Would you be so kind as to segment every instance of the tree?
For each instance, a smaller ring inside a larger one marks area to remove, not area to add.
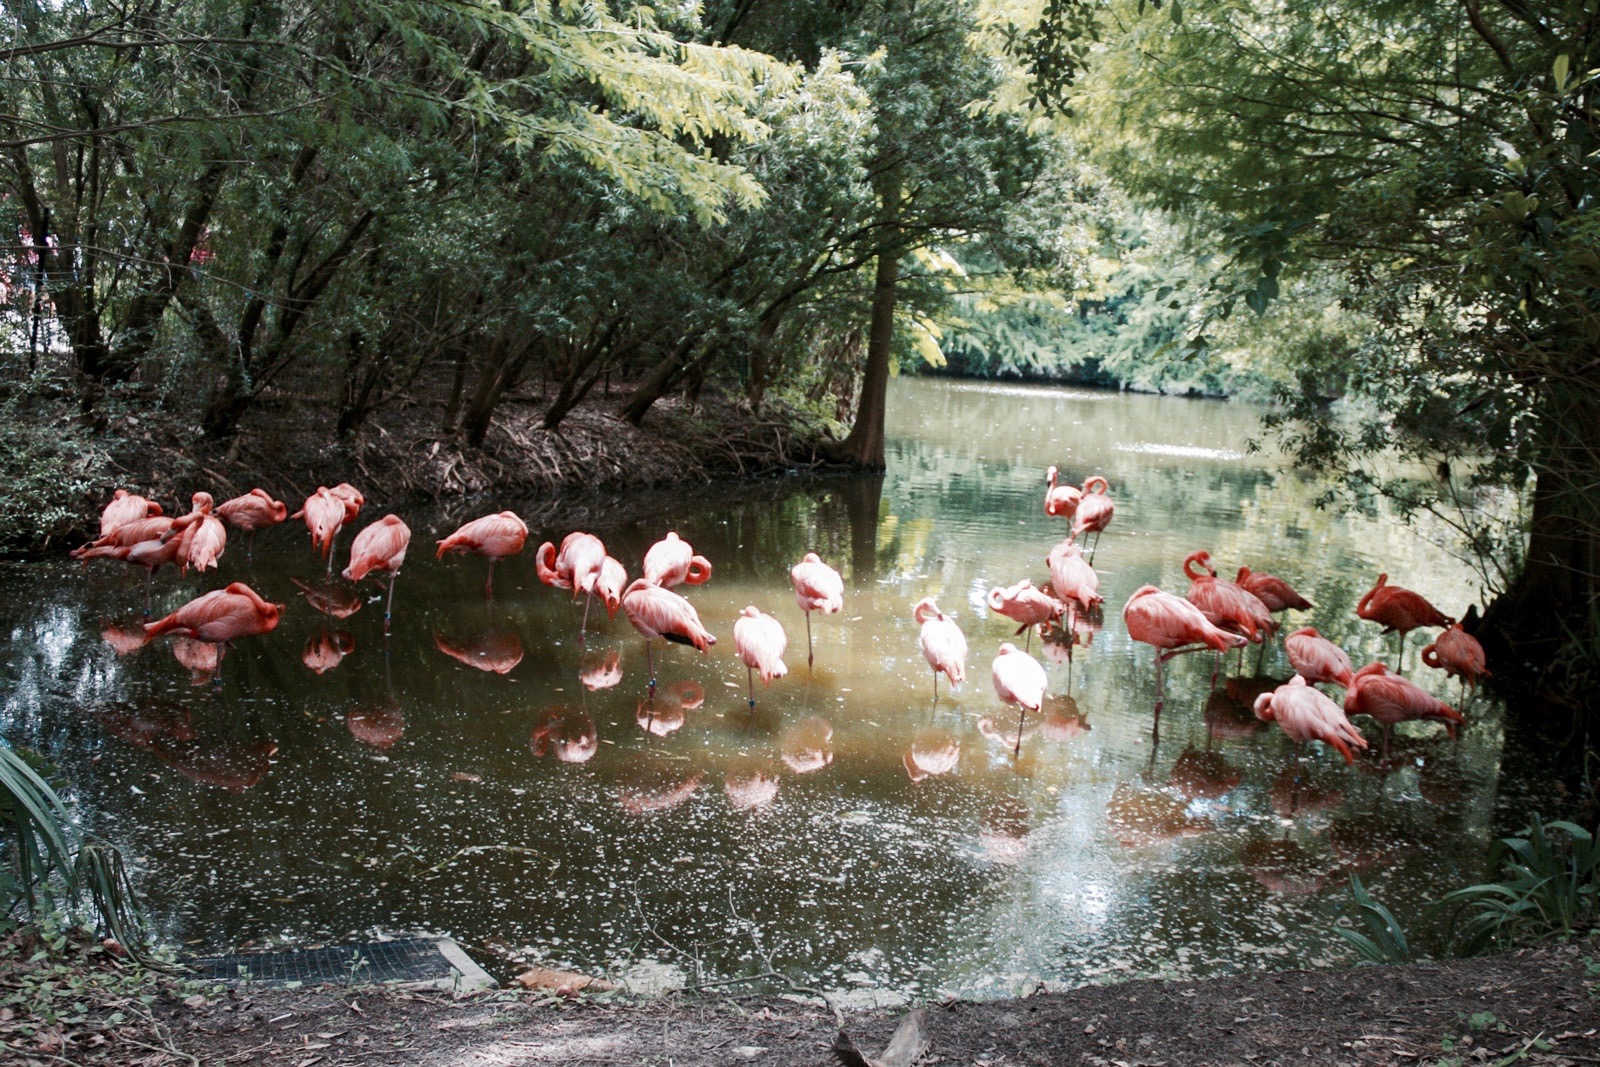
[[[1116,5],[1095,31],[1111,42],[1086,73],[1044,94],[1068,104],[1103,166],[1149,202],[1192,221],[1194,240],[1222,256],[1208,309],[1215,319],[1236,308],[1266,309],[1290,273],[1314,268],[1338,277],[1342,299],[1370,318],[1370,331],[1340,352],[1348,382],[1375,414],[1361,421],[1330,405],[1313,374],[1286,398],[1303,460],[1360,471],[1367,487],[1402,495],[1413,505],[1452,510],[1488,485],[1526,486],[1530,502],[1525,550],[1505,544],[1508,580],[1487,612],[1483,629],[1503,662],[1563,663],[1574,695],[1600,667],[1600,445],[1600,319],[1596,286],[1596,74],[1600,25],[1586,5],[1517,0],[1256,5],[1221,1],[1168,6]],[[1438,473],[1430,484],[1383,482],[1367,464],[1376,450],[1393,445]],[[1081,19],[1085,5],[1052,5]]]

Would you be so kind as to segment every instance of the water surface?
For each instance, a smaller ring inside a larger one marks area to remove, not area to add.
[[[1478,696],[1459,743],[1432,726],[1401,731],[1392,767],[1313,748],[1296,792],[1287,741],[1248,714],[1251,679],[1212,684],[1209,655],[1173,660],[1157,735],[1150,649],[1127,639],[1118,611],[1145,582],[1183,593],[1182,556],[1206,547],[1226,577],[1241,563],[1288,578],[1318,605],[1290,621],[1318,626],[1362,663],[1394,648],[1351,609],[1380,569],[1457,615],[1479,596],[1469,569],[1399,522],[1315,511],[1321,484],[1249,449],[1259,412],[1242,405],[1077,391],[897,380],[893,394],[887,476],[770,482],[638,498],[588,525],[633,573],[650,543],[673,528],[716,565],[711,582],[686,592],[719,641],[708,655],[656,646],[657,696],[649,699],[644,642],[625,620],[594,611],[580,640],[583,603],[537,582],[530,546],[568,531],[535,526],[528,553],[500,565],[488,600],[483,560],[432,557],[432,543],[472,516],[507,506],[538,518],[543,501],[492,500],[458,514],[404,509],[416,537],[385,638],[380,584],[328,583],[299,525],[262,532],[248,561],[236,536],[216,574],[157,577],[155,612],[236,579],[289,606],[275,633],[238,642],[216,682],[179,664],[168,641],[120,655],[102,633],[142,619],[143,577],[113,564],[12,566],[0,572],[9,684],[0,718],[6,736],[56,759],[87,828],[124,848],[159,932],[195,952],[422,931],[451,933],[502,978],[535,961],[652,987],[763,976],[872,999],[998,994],[1127,974],[1188,975],[1349,961],[1331,927],[1350,911],[1345,879],[1353,871],[1408,922],[1445,889],[1477,878],[1500,784],[1501,708]],[[984,605],[991,586],[1049,578],[1043,559],[1065,525],[1043,515],[1044,468],[1053,462],[1073,481],[1104,473],[1118,510],[1096,553],[1106,623],[1071,659],[1045,652],[1052,694],[1043,717],[1022,723],[993,693],[988,664],[1016,628]],[[971,645],[967,683],[935,700],[909,607],[928,594],[959,621]],[[790,674],[746,701],[746,671],[733,655],[732,621],[747,603],[776,615],[788,630]],[[788,568],[812,549],[845,575],[845,612],[812,620],[816,667],[806,668],[806,625],[789,589]],[[1261,671],[1286,678],[1282,649],[1270,648]],[[1457,687],[1427,671],[1421,681],[1449,699]],[[384,512],[371,501],[358,527]]]

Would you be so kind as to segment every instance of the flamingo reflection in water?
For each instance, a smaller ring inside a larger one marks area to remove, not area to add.
[[[1042,739],[1056,743],[1067,742],[1086,734],[1091,728],[1086,715],[1071,695],[1046,695],[1043,706],[1039,734]]]
[[[1329,863],[1327,858],[1311,852],[1298,842],[1286,839],[1258,838],[1244,845],[1239,854],[1239,861],[1258,883],[1272,893],[1287,896],[1301,896],[1316,893],[1344,877],[1342,865]]]
[[[620,651],[614,647],[608,649],[585,652],[579,659],[579,680],[586,690],[592,692],[612,688],[619,684],[623,677]]]
[[[704,772],[645,753],[635,752],[626,759],[616,775],[618,804],[629,815],[646,815],[669,810],[681,804],[698,790],[703,780]]]
[[[213,680],[216,676],[219,665],[218,645],[188,637],[174,637],[171,643],[171,650],[175,660],[189,672],[191,686],[202,686]]]
[[[561,763],[579,764],[588,762],[598,751],[597,727],[591,716],[585,711],[562,706],[553,706],[545,708],[530,735],[529,748],[533,755],[541,758],[550,753]]]
[[[291,582],[300,589],[306,602],[313,610],[336,620],[347,618],[361,609],[361,599],[357,592],[346,585],[329,580],[315,583],[292,577]]]
[[[507,674],[521,662],[524,656],[524,648],[518,631],[509,627],[487,631],[458,639],[438,633],[434,634],[435,645],[441,652],[474,669],[502,675]]]
[[[1214,750],[1198,749],[1191,746],[1185,748],[1174,762],[1168,776],[1168,784],[1189,800],[1219,800],[1239,786],[1245,777],[1242,772],[1228,763],[1222,753]]]
[[[160,742],[181,743],[193,741],[197,736],[189,709],[174,701],[147,700],[143,701],[115,701],[92,705],[90,712],[112,736],[141,748],[148,748]]]
[[[641,729],[656,736],[665,736],[681,728],[687,722],[687,712],[699,709],[704,703],[704,688],[694,681],[681,680],[660,688],[659,693],[651,693],[639,700],[636,710],[636,719]]]
[[[793,773],[801,774],[811,773],[829,766],[833,759],[832,745],[833,727],[826,718],[810,716],[800,720],[786,730],[780,742],[780,757]]]
[[[1114,837],[1125,847],[1136,847],[1205,833],[1214,827],[1210,820],[1190,813],[1188,801],[1167,791],[1147,788],[1127,782],[1117,784],[1107,805],[1106,818]]]
[[[738,756],[730,761],[724,777],[724,793],[735,811],[755,811],[769,806],[776,798],[779,788],[779,780],[776,768],[772,760],[765,757],[749,756]]]
[[[1016,797],[1004,795],[995,799],[982,813],[979,820],[978,843],[984,857],[992,863],[1008,866],[1019,864],[1029,852],[1031,828],[1031,813],[1026,803]]]
[[[948,730],[936,727],[923,727],[916,731],[909,746],[902,755],[902,762],[912,782],[920,782],[928,778],[947,774],[954,770],[959,763],[960,751],[960,741]]]
[[[308,638],[302,650],[301,660],[306,667],[319,675],[338,667],[344,658],[355,650],[355,637],[347,631],[335,631],[322,627]]]
[[[350,711],[346,717],[346,726],[352,737],[359,742],[369,745],[381,751],[387,751],[402,739],[405,728],[405,717],[397,699],[391,695],[371,706]]]

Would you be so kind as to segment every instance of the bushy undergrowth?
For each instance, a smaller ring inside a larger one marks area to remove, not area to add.
[[[81,523],[86,501],[106,480],[110,462],[107,446],[75,418],[73,410],[43,382],[10,382],[0,393],[0,554],[13,555],[37,552]]]

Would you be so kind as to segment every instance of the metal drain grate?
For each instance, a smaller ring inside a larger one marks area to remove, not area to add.
[[[203,977],[222,982],[273,985],[291,985],[400,983],[463,990],[483,988],[496,984],[452,940],[437,938],[410,938],[277,952],[245,953],[198,957],[184,962]]]

